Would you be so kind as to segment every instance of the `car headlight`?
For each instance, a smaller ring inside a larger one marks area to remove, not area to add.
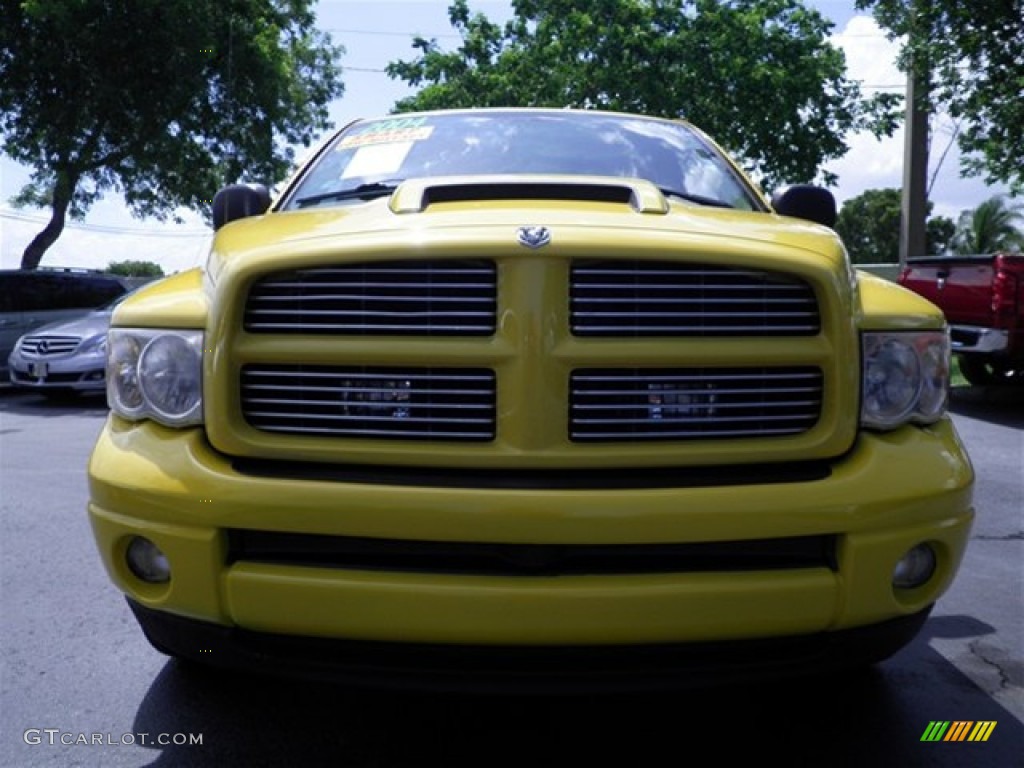
[[[113,412],[133,420],[148,418],[169,426],[184,426],[202,423],[202,368],[203,332],[188,330],[110,329],[107,339],[107,384],[108,402]]]
[[[79,354],[88,353],[98,353],[102,354],[106,352],[107,344],[107,333],[103,333],[89,338],[82,342],[77,351]]]
[[[950,347],[948,331],[925,331],[921,332],[867,332],[863,334],[862,404],[861,421],[865,426],[880,429],[893,429],[909,422],[926,424],[935,422],[945,413],[949,389]]]

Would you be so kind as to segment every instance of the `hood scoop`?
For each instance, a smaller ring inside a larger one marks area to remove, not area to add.
[[[643,179],[598,176],[590,177],[547,175],[514,175],[493,176],[457,176],[414,179],[403,182],[395,191],[390,200],[390,209],[397,214],[421,213],[431,204],[457,202],[480,202],[500,200],[541,200],[595,202],[627,204],[635,211],[644,214],[667,214],[669,207],[665,197],[655,185]]]

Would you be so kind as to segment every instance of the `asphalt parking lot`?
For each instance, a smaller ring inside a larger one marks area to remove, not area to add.
[[[95,552],[85,513],[85,461],[107,411],[101,399],[49,402],[37,394],[0,390],[0,688],[0,766],[475,766],[594,764],[648,765],[710,763],[693,755],[714,754],[713,765],[762,764],[770,755],[796,766],[1022,766],[1024,756],[1024,390],[957,390],[953,400],[955,420],[976,465],[978,517],[960,577],[915,642],[884,664],[859,675],[644,696],[544,697],[444,696],[357,692],[326,684],[201,674],[157,654],[146,643],[118,592],[110,585]],[[930,721],[995,721],[987,743],[928,743],[920,740]]]

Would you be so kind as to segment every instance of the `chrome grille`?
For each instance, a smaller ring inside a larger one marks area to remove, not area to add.
[[[37,335],[24,337],[21,342],[21,351],[27,355],[39,357],[52,356],[70,353],[75,350],[82,341],[81,337],[73,336],[58,336]]]
[[[241,401],[244,417],[253,427],[265,431],[300,435],[421,440],[488,441],[495,437],[496,386],[494,371],[482,369],[361,367],[294,365],[247,365],[241,371]]]
[[[675,336],[796,336],[817,334],[820,329],[820,316],[814,292],[808,284],[792,276],[755,270],[665,262],[587,260],[574,262],[571,268],[570,322],[573,335],[614,337]]]
[[[495,331],[497,298],[496,266],[493,262],[481,260],[383,262],[305,269],[273,274],[257,282],[249,292],[244,321],[246,330],[255,333],[287,333],[353,335],[417,335],[474,336],[492,335]]]
[[[823,376],[819,368],[794,368],[589,369],[573,371],[570,386],[570,436],[573,441],[628,441],[773,437],[805,433],[819,420],[822,403]]]

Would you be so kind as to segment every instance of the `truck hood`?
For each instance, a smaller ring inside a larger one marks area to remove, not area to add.
[[[697,205],[664,198],[664,209],[639,211],[627,204],[570,200],[480,200],[436,203],[419,210],[396,212],[388,199],[331,205],[303,210],[270,213],[228,224],[217,233],[207,270],[214,281],[223,270],[272,258],[280,269],[282,257],[293,257],[297,267],[327,256],[344,259],[346,251],[358,256],[375,251],[402,251],[404,257],[414,257],[418,247],[441,242],[494,246],[514,245],[520,227],[545,226],[551,233],[553,243],[562,238],[604,243],[648,241],[686,243],[716,250],[782,249],[810,260],[846,261],[844,249],[834,231],[809,222],[762,212],[741,211]],[[841,262],[833,265],[843,271]]]

